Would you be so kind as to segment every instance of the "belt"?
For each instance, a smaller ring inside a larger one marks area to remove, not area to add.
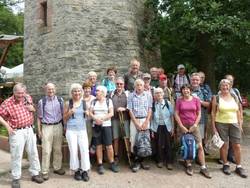
[[[145,117],[134,117],[137,119],[143,119],[147,117]]]
[[[61,123],[63,121],[58,121],[60,122],[50,123],[46,123],[42,122],[42,124],[47,125],[55,125]]]
[[[15,130],[18,130],[32,128],[34,126],[30,125],[28,126],[27,126],[15,128]]]

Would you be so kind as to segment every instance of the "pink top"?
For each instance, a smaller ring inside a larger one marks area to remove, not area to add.
[[[199,99],[195,97],[193,97],[192,100],[188,101],[183,99],[184,98],[178,98],[176,102],[176,109],[179,113],[179,116],[181,121],[184,126],[191,126],[195,123],[197,116],[198,113],[201,109],[201,104]]]

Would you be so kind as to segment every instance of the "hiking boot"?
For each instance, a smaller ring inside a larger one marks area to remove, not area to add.
[[[88,171],[87,173],[87,171],[83,171],[82,176],[82,180],[86,182],[89,181]]]
[[[224,174],[229,175],[231,174],[230,167],[229,165],[223,165],[222,172],[223,170]]]
[[[113,162],[113,164],[112,162],[110,167],[111,171],[115,172],[115,173],[119,172],[119,168],[118,165]]]
[[[141,167],[140,163],[135,163],[133,164],[131,170],[132,168],[132,172],[134,172],[134,173],[138,171]]]
[[[142,162],[141,161],[141,165],[140,163],[142,169],[147,170],[151,169],[150,168],[150,166],[149,165]]]
[[[83,170],[79,169],[75,172],[74,177],[74,179],[78,181],[81,180],[82,180],[82,171]]]
[[[200,171],[201,174],[205,177],[209,179],[211,179],[212,178],[210,174],[211,173],[209,173],[207,168],[202,168]]]
[[[170,162],[169,164],[166,164],[166,168],[169,170],[173,170],[173,166]]]
[[[20,184],[19,179],[13,179],[12,182],[11,187],[14,188],[20,188]]]
[[[103,175],[105,170],[103,165],[101,164],[99,164],[97,168],[97,170],[98,174]]]
[[[60,169],[58,170],[54,170],[54,173],[60,175],[64,175],[65,174],[65,170],[64,169]]]
[[[43,183],[44,181],[42,177],[40,176],[42,175],[34,175],[36,176],[32,176],[31,180],[39,184]]]
[[[47,181],[49,178],[49,177],[48,173],[44,173],[46,174],[42,174],[42,176],[43,180]]]
[[[157,163],[157,167],[160,168],[164,167],[163,166],[163,164],[164,163],[161,162]]]
[[[243,178],[247,178],[247,176],[248,176],[246,172],[242,167],[239,167],[235,169],[235,173],[239,175],[239,176]]]
[[[193,170],[191,165],[188,165],[186,168],[186,174],[190,176],[194,175],[193,174]]]

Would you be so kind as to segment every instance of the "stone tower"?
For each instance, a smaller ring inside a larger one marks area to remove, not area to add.
[[[75,82],[80,83],[86,78],[86,74],[92,70],[97,72],[100,76],[104,75],[107,67],[115,65],[120,73],[124,73],[128,69],[128,65],[132,57],[136,56],[141,58],[142,54],[138,38],[138,29],[141,27],[144,16],[144,4],[145,0],[25,0],[25,8],[24,61],[24,79],[29,91],[36,99],[42,95],[42,86],[49,81],[54,82],[57,86],[59,95],[67,96],[70,84]]]

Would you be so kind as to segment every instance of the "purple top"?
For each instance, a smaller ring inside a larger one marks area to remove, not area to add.
[[[192,126],[195,122],[197,118],[197,114],[201,109],[201,104],[199,99],[195,97],[193,97],[192,100],[188,101],[183,99],[184,98],[178,98],[176,102],[176,111],[180,112],[179,113],[179,116],[181,121],[184,126]]]
[[[43,107],[43,104],[42,99],[39,100],[38,105],[38,116],[40,119],[42,123],[56,123],[62,120],[62,114],[60,104],[57,98],[57,96],[50,97],[46,96],[46,103],[44,108]],[[43,113],[43,109],[45,110],[44,111]]]

